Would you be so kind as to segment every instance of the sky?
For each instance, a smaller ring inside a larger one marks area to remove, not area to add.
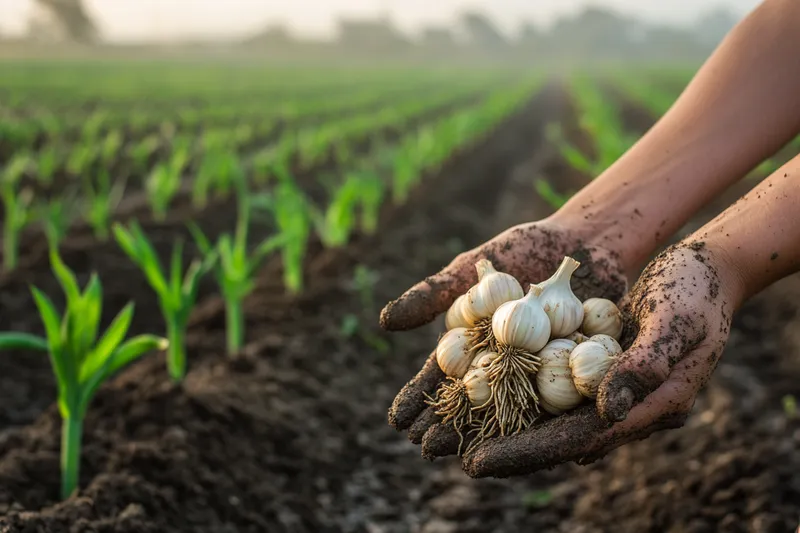
[[[487,14],[505,31],[514,31],[526,19],[545,26],[559,15],[574,12],[587,5],[602,5],[652,21],[677,24],[690,22],[702,13],[718,6],[725,6],[742,16],[758,4],[759,0],[492,0],[84,0],[86,6],[100,26],[104,36],[113,41],[176,40],[201,36],[223,39],[254,33],[272,23],[287,23],[298,36],[329,36],[334,35],[336,16],[367,17],[387,12],[402,30],[412,33],[425,24],[446,24],[454,21],[458,13],[466,9],[477,9]],[[23,32],[35,0],[0,0],[0,32],[16,34]]]

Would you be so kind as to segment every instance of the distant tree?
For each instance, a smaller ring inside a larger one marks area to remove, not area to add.
[[[35,0],[40,10],[39,14],[34,16],[31,22],[31,32],[36,36],[47,30],[45,26],[50,25],[52,30],[58,32],[59,36],[76,42],[89,43],[98,39],[99,33],[95,23],[88,14],[80,0]],[[49,17],[42,15],[48,13]]]
[[[487,51],[494,52],[501,51],[509,47],[509,42],[486,15],[476,12],[467,12],[461,15],[461,23],[467,33],[467,37],[471,44]]]

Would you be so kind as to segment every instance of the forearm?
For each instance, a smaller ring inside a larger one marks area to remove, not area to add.
[[[727,268],[719,269],[720,281],[728,286],[737,307],[746,299],[779,279],[800,270],[800,182],[800,155],[770,176],[736,203],[691,236],[686,240],[704,243]]]
[[[600,243],[618,253],[625,268],[632,273],[667,239],[704,205],[795,136],[800,130],[800,45],[800,2],[793,0],[768,0],[735,28],[704,65],[674,105],[624,156],[570,200],[554,217],[581,226]]]

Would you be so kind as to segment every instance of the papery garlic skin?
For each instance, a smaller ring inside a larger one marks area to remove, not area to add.
[[[570,340],[578,344],[589,340],[589,337],[577,330],[567,335],[562,338]]]
[[[601,344],[606,348],[608,352],[611,357],[615,357],[621,354],[623,351],[619,343],[614,338],[609,335],[602,334],[598,334],[593,336],[588,339],[590,341],[597,342]]]
[[[596,398],[599,386],[614,360],[605,346],[599,342],[589,340],[580,344],[570,353],[569,364],[572,374],[573,381],[576,388],[582,395],[592,399]]]
[[[468,371],[463,378],[463,382],[466,388],[466,392],[471,404],[475,407],[481,407],[488,403],[491,398],[491,389],[485,368],[475,368]]]
[[[468,333],[467,329],[462,327],[449,330],[440,340],[436,348],[436,359],[440,368],[447,376],[455,378],[461,378],[466,374],[473,359],[473,348],[470,342],[471,337]]]
[[[519,282],[511,275],[495,270],[491,262],[485,259],[481,259],[475,264],[478,275],[479,282],[468,290],[467,295],[471,313],[478,319],[491,317],[501,305],[509,301],[516,300],[523,297],[524,292]]]
[[[606,334],[619,341],[622,331],[623,325],[622,314],[615,304],[611,301],[603,298],[590,298],[583,302],[584,316],[581,331],[586,335],[590,337],[599,334]]]
[[[463,294],[457,298],[448,310],[446,314],[445,321],[446,328],[449,330],[460,327],[467,328],[474,326],[478,318],[472,311],[467,295]]]
[[[532,284],[528,293],[522,298],[504,303],[497,309],[492,317],[492,331],[499,344],[525,350],[531,353],[535,353],[542,349],[549,340],[551,331],[550,321],[539,300],[539,296],[542,292],[541,288]]]
[[[540,297],[541,303],[551,322],[551,336],[558,338],[563,337],[579,328],[583,322],[584,312],[583,304],[573,293],[570,284],[571,277],[575,270],[580,266],[579,262],[570,257],[566,256],[554,274],[547,280],[539,284],[543,291]]]
[[[536,375],[536,384],[539,395],[539,405],[547,412],[554,415],[559,415],[578,406],[583,402],[584,398],[574,385],[569,364],[570,353],[577,347],[575,342],[565,339],[556,339],[549,342],[538,354],[541,359],[541,366]]]
[[[498,353],[489,351],[485,351],[476,355],[471,362],[470,369],[475,368],[487,368],[491,363],[493,361],[499,357]]]

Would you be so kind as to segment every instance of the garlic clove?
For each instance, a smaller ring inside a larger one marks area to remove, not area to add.
[[[577,330],[562,338],[570,340],[578,344],[586,341],[590,339],[578,330]]]
[[[556,337],[562,337],[576,330],[581,326],[584,316],[583,304],[573,293],[570,284],[571,277],[575,270],[580,266],[579,262],[570,257],[566,256],[552,277],[539,284],[543,291],[540,297],[541,303],[551,322],[551,336]]]
[[[549,340],[551,331],[550,321],[539,300],[542,289],[535,285],[531,285],[528,293],[522,298],[504,303],[497,309],[492,317],[492,330],[496,339],[500,344],[528,351],[534,353],[542,349]]]
[[[440,340],[436,348],[436,359],[438,364],[441,369],[447,376],[455,378],[462,378],[468,370],[473,358],[473,349],[467,329],[462,327],[449,330]]]
[[[572,376],[575,387],[582,395],[592,399],[596,398],[599,386],[614,360],[605,345],[595,341],[590,340],[576,346],[569,356],[569,365],[572,372]]]
[[[516,300],[524,296],[524,292],[518,281],[511,275],[495,270],[491,262],[485,259],[481,259],[475,264],[478,275],[479,282],[471,288],[467,293],[470,311],[478,319],[491,317],[500,306],[509,301]]]
[[[468,371],[464,376],[463,381],[471,404],[475,407],[480,407],[485,405],[491,400],[491,389],[485,368],[475,368]]]
[[[588,340],[602,344],[607,350],[610,356],[614,357],[621,354],[623,351],[619,343],[614,338],[609,335],[602,334],[598,334],[589,338]]]
[[[478,354],[474,357],[470,366],[470,369],[475,368],[487,368],[491,363],[493,361],[499,357],[498,353],[489,351],[485,351]]]
[[[445,323],[448,330],[460,327],[469,328],[475,325],[478,319],[477,315],[472,311],[467,294],[460,295],[446,312]]]
[[[603,298],[590,298],[583,302],[584,316],[581,329],[584,334],[590,337],[599,334],[605,334],[610,336],[617,340],[620,338],[623,326],[622,314],[615,304],[611,301]]]
[[[565,339],[556,339],[548,343],[538,354],[541,359],[541,366],[536,375],[536,384],[539,395],[539,401],[540,407],[550,414],[559,415],[580,405],[584,399],[575,386],[573,382],[569,365],[570,352],[577,346],[575,342]]]

